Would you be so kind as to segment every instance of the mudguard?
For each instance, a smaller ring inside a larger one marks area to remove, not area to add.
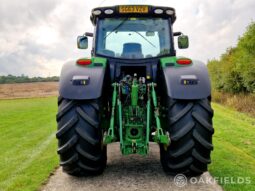
[[[105,67],[100,66],[94,67],[90,67],[77,65],[75,61],[74,61],[64,64],[62,68],[61,75],[60,74],[59,92],[60,96],[61,96],[67,99],[83,100],[86,99],[96,99],[100,97],[102,93],[103,84],[104,80],[105,72]]]
[[[163,68],[163,72],[168,96],[174,99],[201,99],[206,98],[211,95],[211,87],[207,68],[205,64],[199,61],[192,60],[192,65],[187,66],[175,67],[168,66]]]

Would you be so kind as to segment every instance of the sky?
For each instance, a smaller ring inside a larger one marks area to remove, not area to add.
[[[92,8],[100,6],[108,6],[122,4],[144,4],[168,6],[176,8],[177,19],[174,25],[174,31],[180,31],[189,36],[190,42],[190,47],[186,50],[177,50],[177,54],[206,62],[210,59],[218,59],[220,56],[228,47],[235,46],[239,37],[244,33],[248,24],[255,20],[255,0],[166,0],[96,0],[92,1],[84,0],[45,0],[41,1],[37,0],[0,0],[0,75],[11,75],[48,76],[59,75],[62,65],[68,61],[77,59],[83,57],[90,56],[91,43],[88,50],[79,50],[76,46],[76,37],[87,32],[93,32],[93,27],[89,18]]]

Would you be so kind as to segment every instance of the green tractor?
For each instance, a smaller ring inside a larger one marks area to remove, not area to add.
[[[164,171],[169,174],[181,173],[191,176],[197,176],[207,171],[207,167],[210,162],[210,154],[213,149],[212,138],[214,131],[212,124],[213,111],[210,104],[211,100],[211,88],[206,65],[200,62],[183,57],[176,57],[176,52],[174,46],[174,37],[178,36],[178,48],[188,48],[189,44],[188,37],[179,32],[173,32],[173,24],[176,20],[175,9],[167,7],[140,5],[123,5],[119,6],[93,8],[90,19],[95,28],[94,33],[86,33],[77,39],[78,49],[88,49],[88,38],[93,37],[93,46],[91,52],[91,58],[84,58],[65,64],[62,69],[60,80],[57,118],[58,130],[56,134],[58,141],[58,153],[60,157],[60,164],[65,172],[73,176],[98,175],[104,171],[107,161],[107,145],[114,142],[120,142],[120,152],[124,155],[134,154],[145,155],[149,154],[149,142],[158,143],[160,151],[160,159]]]

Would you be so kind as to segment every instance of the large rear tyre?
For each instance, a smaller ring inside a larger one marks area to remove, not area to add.
[[[106,152],[106,147],[102,143],[102,138],[103,134],[100,125],[100,117],[101,105],[99,100],[70,100],[59,97],[58,100],[58,112],[56,117],[58,125],[58,130],[56,134],[58,141],[58,153],[60,157],[60,164],[63,168],[63,171],[69,174],[74,176],[78,176],[97,175],[102,173],[106,166],[107,155]]]
[[[167,130],[170,134],[171,142],[170,146],[165,150],[164,146],[160,145],[161,163],[164,171],[170,174],[174,175],[180,173],[184,174],[188,176],[197,176],[208,170],[207,169],[208,164],[211,163],[210,154],[213,149],[212,140],[212,136],[214,132],[212,125],[213,110],[210,105],[210,101],[208,99],[196,100],[177,100],[169,99],[168,108],[168,124]]]

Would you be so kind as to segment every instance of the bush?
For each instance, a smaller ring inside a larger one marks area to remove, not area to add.
[[[212,60],[208,62],[208,68],[212,81],[212,85],[214,89],[226,92],[237,93],[255,93],[255,22],[252,22],[247,28],[247,30],[242,37],[239,38],[238,42],[237,47],[230,48],[221,56],[219,60]]]

